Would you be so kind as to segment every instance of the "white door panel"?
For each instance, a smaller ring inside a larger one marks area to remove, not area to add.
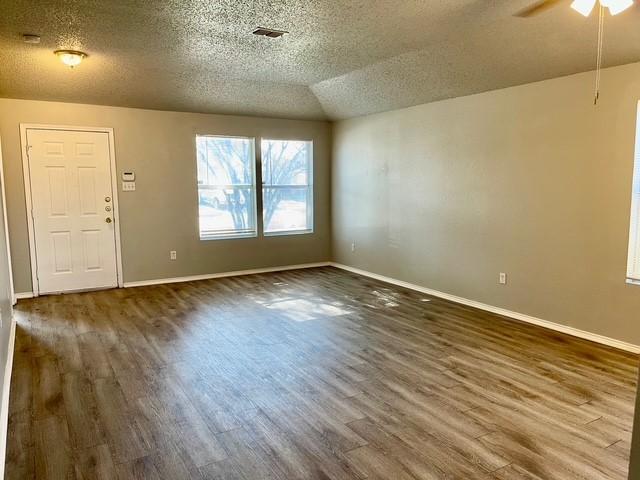
[[[108,134],[99,132],[27,129],[28,155],[34,227],[38,285],[40,293],[48,293],[113,287],[117,286],[116,252],[111,181],[111,167]]]

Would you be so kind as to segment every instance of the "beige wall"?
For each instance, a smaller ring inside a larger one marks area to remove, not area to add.
[[[336,261],[459,296],[640,345],[640,286],[625,285],[625,280],[637,103],[640,98],[640,63],[603,71],[601,99],[597,107],[592,104],[594,73],[582,74],[338,122],[333,131],[333,254]],[[508,272],[508,286],[499,286],[497,281],[499,272]]]
[[[9,354],[9,345],[12,317],[12,298],[10,284],[10,271],[7,246],[5,241],[6,237],[3,201],[0,195],[0,385],[4,387],[6,365]],[[5,443],[6,437],[0,438],[0,452],[4,452]],[[4,468],[0,465],[0,477],[3,477]],[[2,392],[0,387],[0,399],[9,392]],[[3,157],[0,151],[0,159]]]
[[[324,122],[296,121],[250,117],[197,114],[22,100],[0,99],[0,135],[3,140],[9,224],[15,287],[17,292],[31,291],[31,279],[19,131],[19,123],[55,124],[60,125],[112,127],[114,131],[118,176],[124,170],[136,171],[136,192],[119,192],[124,281],[128,282],[151,279],[193,275],[330,260],[330,125]],[[315,230],[313,234],[250,239],[202,241],[198,238],[195,149],[195,134],[223,134],[243,136],[310,139],[314,140],[314,184]],[[169,261],[169,250],[177,250],[178,261]]]

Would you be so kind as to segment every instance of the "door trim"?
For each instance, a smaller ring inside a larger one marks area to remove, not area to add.
[[[118,183],[116,167],[114,133],[113,128],[101,127],[84,127],[60,125],[20,123],[21,150],[25,196],[26,213],[29,239],[30,260],[32,279],[32,288],[33,296],[39,296],[39,289],[37,275],[37,261],[35,245],[35,232],[34,219],[32,213],[32,198],[29,162],[27,148],[27,130],[31,129],[42,130],[74,131],[100,133],[107,133],[108,137],[110,164],[113,205],[113,210],[115,239],[117,284],[119,288],[123,288],[124,284],[123,280],[122,265],[118,193]]]

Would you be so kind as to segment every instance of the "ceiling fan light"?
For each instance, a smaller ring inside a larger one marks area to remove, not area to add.
[[[593,9],[596,3],[596,0],[574,0],[571,5],[571,8],[583,15],[585,17],[589,15]]]
[[[633,5],[633,0],[601,0],[602,5],[609,8],[611,15],[616,15],[627,9]]]

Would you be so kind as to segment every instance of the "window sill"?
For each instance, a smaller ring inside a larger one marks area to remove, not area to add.
[[[227,240],[240,239],[253,238],[257,238],[257,232],[253,232],[249,234],[240,234],[218,235],[212,235],[200,236],[200,241],[206,241]]]
[[[306,230],[292,230],[286,231],[268,232],[264,232],[264,236],[267,237],[285,236],[310,234],[314,233],[313,229],[308,229]]]
[[[640,286],[640,280],[633,279],[627,278],[626,281],[627,284],[636,285]]]

